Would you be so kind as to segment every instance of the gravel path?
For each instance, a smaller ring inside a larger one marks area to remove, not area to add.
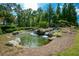
[[[0,47],[0,55],[9,55],[10,56],[11,55],[11,56],[15,56],[16,55],[16,56],[19,55],[20,56],[21,55],[21,56],[48,56],[52,54],[52,55],[55,54],[57,52],[63,51],[63,50],[72,46],[73,43],[74,35],[75,33],[70,34],[70,33],[65,33],[65,34],[64,33],[62,37],[57,38],[51,41],[50,43],[44,46],[38,48],[25,48],[25,49],[15,48],[15,47],[5,47],[5,46]],[[3,50],[1,50],[3,48]],[[1,44],[2,45],[2,44]],[[5,48],[5,49],[4,49]]]

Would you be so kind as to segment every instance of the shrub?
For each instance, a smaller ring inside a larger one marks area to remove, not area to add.
[[[45,21],[41,21],[43,22],[40,22],[38,26],[41,27],[45,28],[48,27],[48,23]]]
[[[1,27],[0,29],[0,35],[3,34]]]
[[[65,20],[59,20],[58,22],[60,27],[69,26],[69,23]]]
[[[15,31],[16,31],[15,27],[14,29],[12,28],[8,28],[10,29],[6,29],[5,32],[8,33]]]
[[[10,25],[2,25],[1,28],[5,34],[6,33],[12,32],[16,30],[16,25],[12,24]]]
[[[16,30],[18,31],[23,30],[23,27],[17,27]]]
[[[17,27],[17,29],[16,27],[17,31],[24,30],[31,30],[35,28],[31,27]]]

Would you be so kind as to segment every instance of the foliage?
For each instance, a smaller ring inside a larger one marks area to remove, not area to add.
[[[62,8],[61,7],[60,9],[60,4],[57,4],[56,12],[55,10],[54,12],[51,2],[50,4],[49,2],[48,7],[46,11],[42,10],[42,8],[38,8],[37,10],[28,9],[26,10],[22,10],[20,4],[19,7],[18,5],[16,9],[17,15],[17,23],[19,27],[39,27],[37,26],[41,27],[40,23],[41,24],[47,22],[46,24],[50,25],[49,26],[49,27],[54,26],[63,26],[61,25],[66,26],[77,25],[77,21],[76,14],[75,5],[70,3],[68,4],[65,3]],[[62,12],[61,10],[62,9]],[[46,22],[43,22],[44,21]],[[43,25],[42,26],[43,28]]]
[[[70,24],[71,25],[77,25],[77,15],[75,7],[73,3],[69,3],[71,4],[68,4],[67,11],[67,20]]]
[[[4,33],[11,32],[16,30],[16,25],[12,24],[10,25],[5,25],[1,26],[1,30],[2,29]]]
[[[65,25],[65,27],[70,25],[69,24],[66,20],[59,20],[58,22],[60,27],[64,27]]]
[[[0,35],[3,34],[1,27],[0,29]]]
[[[48,19],[49,27],[52,25],[53,21],[54,12],[52,7],[51,3],[49,3],[47,11],[48,17],[47,15]]]
[[[62,16],[63,20],[67,20],[67,3],[65,3],[62,8]]]
[[[78,25],[77,22],[77,15],[76,11],[75,4],[71,3],[64,3],[62,8],[60,8],[60,4],[58,3],[56,8],[56,12],[54,9],[51,3],[48,4],[48,8],[45,10],[41,9],[43,8],[39,8],[36,10],[32,10],[31,8],[24,10],[22,8],[20,4],[12,3],[4,3],[6,4],[2,3],[0,5],[0,18],[1,22],[0,23],[2,23],[2,28],[1,26],[2,31],[4,31],[5,32],[7,28],[8,30],[15,29],[15,27],[13,28],[12,28],[12,24],[15,24],[16,27],[21,27],[16,29],[17,30],[24,29],[25,27],[44,27],[44,28],[49,27],[56,27],[71,26],[77,26]],[[16,15],[14,15],[15,12]],[[23,27],[24,27],[23,29],[22,27]]]
[[[5,32],[8,33],[9,33],[17,30],[14,28],[8,28],[10,29],[6,29]]]
[[[0,12],[0,16],[3,20],[3,23],[4,25],[13,23],[15,19],[15,18],[12,14],[11,15],[9,11],[3,10],[1,11]]]
[[[48,23],[46,21],[42,21],[41,23],[40,21],[38,27],[43,27],[44,28],[48,27]]]

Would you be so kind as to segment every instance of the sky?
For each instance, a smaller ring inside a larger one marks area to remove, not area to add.
[[[27,9],[30,8],[34,10],[37,10],[38,8],[38,3],[24,3],[22,4],[23,8],[23,9]]]
[[[34,10],[36,10],[40,7],[45,10],[46,10],[47,6],[48,8],[48,3],[25,3],[21,4],[23,8],[23,9],[27,9],[30,8]],[[77,15],[79,15],[79,3],[77,3],[75,4],[76,8]],[[53,10],[54,9],[56,9],[57,4],[56,3],[52,3]],[[60,4],[61,9],[63,5],[64,4]]]

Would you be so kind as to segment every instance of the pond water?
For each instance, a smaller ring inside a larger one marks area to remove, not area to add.
[[[37,34],[31,35],[31,32],[26,32],[17,36],[21,39],[21,44],[27,48],[31,47],[32,48],[36,48],[47,44],[48,42],[49,44],[49,40],[47,38],[43,38],[42,36],[35,35]],[[32,32],[32,34],[33,34],[33,33]]]

